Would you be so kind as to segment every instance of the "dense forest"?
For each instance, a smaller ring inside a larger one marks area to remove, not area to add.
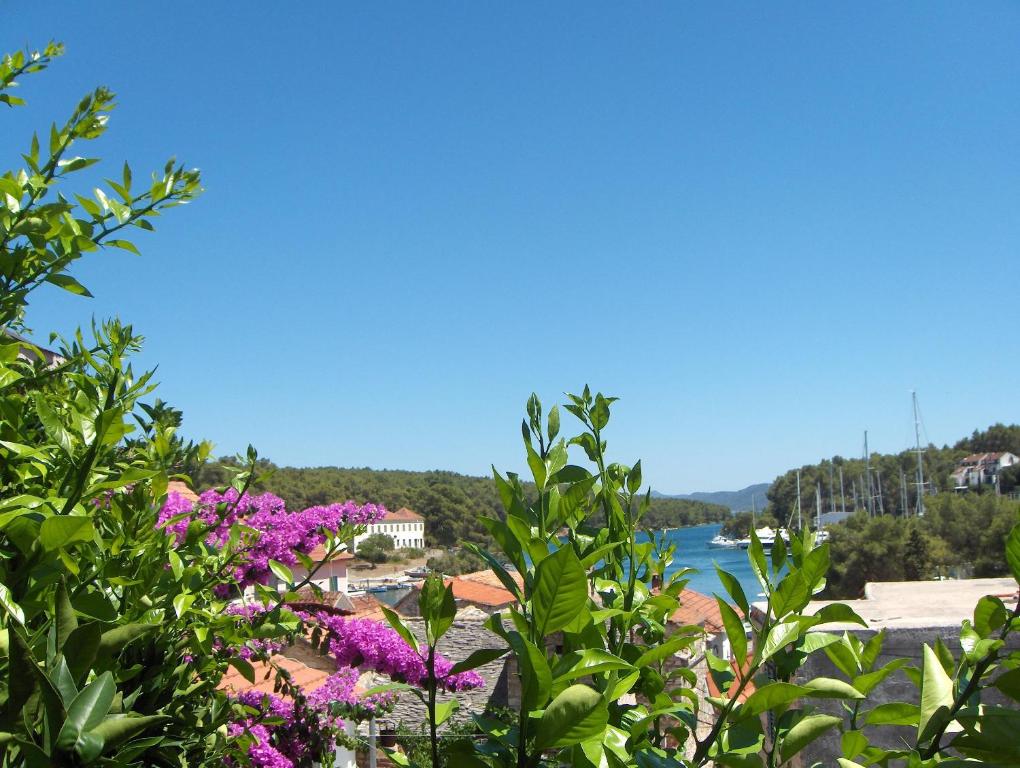
[[[833,598],[857,598],[863,595],[864,584],[871,581],[908,581],[950,577],[984,577],[1009,575],[1004,555],[1006,537],[1020,515],[1020,502],[991,494],[962,494],[944,493],[925,499],[925,517],[868,516],[864,513],[856,514],[841,524],[829,527],[831,563],[825,596]]]
[[[479,516],[498,517],[502,515],[502,508],[492,478],[468,476],[446,471],[414,471],[327,467],[309,468],[278,467],[264,460],[260,469],[267,474],[255,489],[273,492],[285,500],[289,508],[300,508],[350,499],[360,503],[371,502],[380,503],[392,510],[406,507],[422,515],[426,522],[426,539],[429,546],[454,546],[464,542],[484,543],[489,535],[479,521]],[[650,509],[642,522],[645,527],[658,529],[724,521],[730,515],[729,509],[720,505],[683,499],[653,498]],[[204,488],[226,483],[227,473],[222,465],[236,465],[232,458],[206,464],[197,474],[195,487]]]
[[[813,518],[818,508],[817,499],[821,495],[821,512],[866,512],[873,514],[911,515],[916,513],[918,505],[917,452],[909,449],[896,454],[871,453],[869,461],[838,456],[800,468],[801,504],[802,515]],[[952,446],[937,447],[929,444],[923,451],[925,494],[952,490],[950,474],[959,460],[971,453],[998,451],[1008,451],[1020,456],[1020,425],[995,424],[983,431],[975,431],[970,437],[959,440]],[[775,479],[767,493],[768,512],[782,524],[795,523],[797,492],[797,469],[792,469]],[[1000,481],[1000,492],[1010,493],[1020,482],[1020,465],[1003,472]]]

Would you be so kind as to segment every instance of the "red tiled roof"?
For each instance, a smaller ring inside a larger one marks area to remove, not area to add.
[[[411,522],[422,521],[425,519],[420,515],[407,508],[402,508],[394,512],[388,510],[381,522]]]
[[[490,570],[479,571],[463,574],[456,578],[484,584],[495,587],[504,588],[502,583],[498,577]],[[513,580],[519,587],[523,588],[524,582],[523,578],[520,573],[510,570],[509,574]]]
[[[453,586],[453,592],[455,599],[477,604],[499,607],[515,602],[515,597],[505,588],[493,586],[461,577],[456,577],[451,579],[446,579],[445,584]]]
[[[703,627],[706,631],[714,634],[724,630],[724,626],[721,613],[716,599],[685,588],[679,597],[680,605],[672,618],[674,622],[683,625],[697,625]]]
[[[167,492],[170,493],[175,492],[189,501],[194,502],[198,501],[199,497],[188,485],[180,481],[169,481],[167,487]]]
[[[221,680],[216,688],[237,694],[249,690],[256,690],[265,693],[274,693],[275,671],[267,662],[251,662],[255,673],[255,682],[251,683],[237,670],[231,667]],[[311,668],[299,661],[277,654],[274,658],[275,663],[289,672],[294,683],[301,686],[307,693],[324,684],[329,672]]]
[[[367,618],[385,622],[385,616],[382,610],[381,605],[377,599],[370,595],[361,595],[359,596],[350,596],[349,599],[354,608],[352,615],[358,618]]]
[[[309,557],[316,563],[323,562],[326,558],[326,547],[323,545],[319,545],[309,553]],[[345,550],[334,554],[330,560],[334,561],[349,560],[354,559],[354,555],[348,550]]]

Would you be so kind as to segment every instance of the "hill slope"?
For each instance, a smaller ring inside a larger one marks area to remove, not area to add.
[[[725,506],[735,513],[752,509],[752,497],[759,510],[764,507],[770,483],[757,483],[736,491],[696,492],[688,494],[667,495],[663,494],[652,494],[665,498],[683,499]]]

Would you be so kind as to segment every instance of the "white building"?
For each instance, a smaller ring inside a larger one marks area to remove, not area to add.
[[[378,533],[385,534],[393,540],[395,548],[425,548],[424,529],[424,517],[406,508],[401,508],[395,512],[388,511],[383,519],[377,523],[368,525],[366,533],[354,538],[354,549],[356,553],[359,543],[369,536]]]
[[[955,488],[959,490],[984,484],[997,485],[999,473],[1004,469],[1020,462],[1017,456],[1009,452],[987,452],[968,456],[960,461],[951,476]]]

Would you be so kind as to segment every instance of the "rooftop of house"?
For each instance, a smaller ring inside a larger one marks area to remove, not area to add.
[[[462,574],[456,578],[480,583],[499,588],[503,588],[503,584],[498,577],[490,570],[479,571]],[[524,580],[520,573],[515,570],[508,572],[511,578],[519,587],[523,588]]]
[[[326,561],[327,550],[325,544],[320,544],[313,549],[308,555],[314,562],[319,563]],[[331,561],[344,561],[354,559],[354,555],[348,550],[344,550],[333,554],[329,559]]]
[[[407,508],[400,508],[396,512],[388,510],[383,518],[380,522],[384,523],[395,522],[419,522],[424,521],[423,517],[417,513]]]
[[[167,489],[167,493],[177,493],[182,497],[193,503],[198,501],[199,497],[185,482],[173,480],[168,482]]]
[[[235,695],[250,690],[256,690],[265,693],[274,693],[275,671],[271,664],[254,660],[251,664],[254,671],[254,683],[249,681],[235,668],[231,667],[221,680],[217,687]],[[289,672],[294,683],[300,685],[307,692],[314,690],[324,683],[329,674],[326,670],[313,668],[297,660],[277,653],[273,658],[275,664]]]
[[[983,453],[972,454],[960,460],[957,465],[978,465],[995,462],[999,462],[1002,458],[1011,454],[1008,452],[987,452]]]
[[[499,607],[507,605],[516,601],[515,595],[502,586],[491,586],[485,583],[461,577],[455,577],[450,579],[446,579],[444,583],[452,586],[455,599],[486,606]]]
[[[1017,582],[1010,578],[981,578],[958,580],[900,582],[875,582],[866,584],[864,600],[814,601],[808,604],[805,613],[812,613],[831,602],[841,602],[847,605],[866,621],[870,629],[946,627],[959,625],[964,619],[972,618],[974,607],[981,597],[988,595],[1000,597],[1009,608],[1017,602]],[[860,628],[855,624],[833,623],[819,626],[827,630]],[[762,610],[766,603],[756,603],[755,607]]]
[[[679,597],[680,605],[672,617],[672,622],[682,625],[695,625],[703,627],[708,632],[714,634],[723,631],[724,626],[720,609],[715,598],[689,589],[684,589]]]

